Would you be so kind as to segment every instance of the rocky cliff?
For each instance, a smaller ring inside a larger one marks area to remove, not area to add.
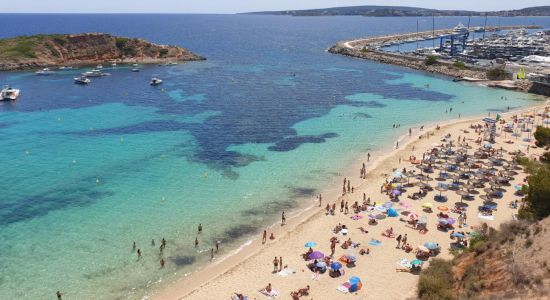
[[[107,61],[150,63],[156,63],[170,61],[189,61],[204,60],[204,58],[178,46],[159,45],[151,43],[142,39],[121,37],[100,33],[85,33],[81,34],[67,34],[45,35],[23,36],[0,40],[0,70],[12,70],[36,68],[66,65],[84,65],[102,63]]]

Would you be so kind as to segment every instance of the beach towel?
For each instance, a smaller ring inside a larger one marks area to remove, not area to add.
[[[261,294],[266,297],[270,299],[274,299],[278,297],[278,292],[274,290],[271,291],[271,293],[269,293],[264,289],[260,291],[260,295]]]
[[[372,238],[370,242],[369,240],[369,245],[376,246],[380,246],[382,242],[378,240],[373,239]]]
[[[412,266],[409,261],[410,260],[405,259],[401,259],[401,260],[397,262],[398,265],[404,268],[410,269]]]
[[[478,215],[479,218],[487,220],[494,220],[494,216],[492,215],[487,215],[487,216],[480,213]]]
[[[349,282],[347,282],[337,287],[337,290],[344,293],[349,293],[349,289],[351,285],[350,286]]]
[[[290,275],[295,274],[295,271],[293,269],[289,268],[286,268],[277,273],[278,275],[282,277],[286,277]]]

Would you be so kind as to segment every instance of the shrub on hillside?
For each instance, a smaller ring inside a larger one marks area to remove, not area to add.
[[[455,61],[453,64],[454,67],[461,70],[466,69],[466,66],[464,62],[460,61]]]
[[[434,259],[430,262],[430,266],[421,272],[418,284],[418,298],[424,300],[452,300],[456,298],[453,293],[452,262],[440,259]]]
[[[436,64],[438,61],[437,57],[433,55],[428,55],[425,60],[425,65],[429,66],[432,65]]]
[[[502,68],[500,68],[496,67],[498,68],[493,68],[488,70],[486,73],[488,79],[491,80],[502,80],[511,79],[511,74],[507,72]]]

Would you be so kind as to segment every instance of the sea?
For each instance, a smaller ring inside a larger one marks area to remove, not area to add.
[[[53,299],[58,289],[69,299],[141,299],[208,264],[209,252],[216,240],[222,242],[219,257],[230,253],[278,219],[282,213],[315,203],[316,196],[329,186],[341,184],[341,173],[368,153],[384,153],[409,129],[462,117],[485,116],[538,104],[542,99],[527,94],[455,82],[446,77],[327,53],[327,49],[339,40],[394,33],[415,31],[417,18],[323,17],[299,17],[247,15],[127,14],[1,14],[0,19],[0,38],[37,34],[96,32],[143,38],[156,43],[182,46],[208,59],[172,66],[143,65],[140,72],[131,72],[131,65],[102,63],[111,76],[96,78],[87,86],[73,84],[73,77],[90,68],[61,71],[49,76],[36,76],[33,71],[0,72],[0,83],[22,89],[19,101],[0,103],[0,299]],[[501,25],[536,24],[549,29],[550,18],[500,18]],[[436,17],[435,28],[449,28],[466,21],[467,17]],[[159,247],[163,237],[168,242],[163,254],[167,267],[160,269]],[[420,30],[431,30],[432,18],[420,18]],[[164,79],[164,84],[155,87],[148,85],[152,76]],[[472,17],[471,26],[482,26],[485,19]],[[489,18],[489,25],[497,25],[497,19]],[[197,235],[198,223],[205,229]],[[193,244],[198,235],[199,247]],[[136,250],[143,252],[138,260]]]

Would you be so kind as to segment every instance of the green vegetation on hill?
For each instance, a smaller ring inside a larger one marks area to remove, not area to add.
[[[300,10],[271,11],[257,12],[253,12],[249,14],[281,15],[302,16],[360,16],[381,17],[418,16],[483,16],[487,15],[492,16],[550,16],[550,6],[529,7],[524,9],[503,11],[484,12],[460,10],[440,10],[415,7],[397,6],[385,6],[367,5],[365,6],[358,6],[340,7]]]

